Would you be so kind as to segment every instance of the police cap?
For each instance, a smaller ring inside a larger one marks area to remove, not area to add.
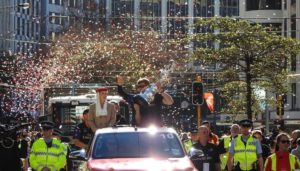
[[[50,121],[44,121],[40,123],[41,127],[44,129],[53,129],[54,125],[54,123]]]
[[[191,128],[190,128],[189,132],[192,133],[197,133],[198,131],[197,127],[193,127]]]
[[[254,124],[253,123],[252,121],[248,119],[244,119],[244,120],[239,121],[239,125],[245,127],[250,127]]]

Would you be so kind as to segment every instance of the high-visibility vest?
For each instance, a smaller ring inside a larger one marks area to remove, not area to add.
[[[65,156],[66,155],[67,156],[69,145],[68,143],[61,142],[63,146]]]
[[[52,146],[48,148],[43,138],[40,138],[33,143],[30,153],[29,159],[31,168],[32,168],[37,171],[40,171],[43,167],[47,167],[51,169],[51,171],[58,171],[66,165],[66,157],[64,148],[60,141],[56,139],[52,139]]]
[[[193,143],[191,139],[187,139],[189,140],[185,140],[183,143],[186,151],[187,153],[188,155],[189,153],[189,152],[192,147]]]
[[[224,149],[226,149],[226,153],[220,155],[221,165],[221,169],[224,170],[225,170],[225,168],[227,164],[229,154],[228,150],[230,145],[231,139],[231,137],[229,136],[225,136],[223,137],[224,143]]]
[[[235,167],[239,162],[239,165],[240,169],[247,171],[248,170],[252,170],[253,168],[253,164],[257,161],[256,146],[257,140],[251,136],[247,139],[246,146],[242,140],[242,139],[241,135],[239,135],[235,138],[234,155],[234,163]]]
[[[295,170],[296,157],[294,155],[290,154],[289,153],[290,168],[291,170]],[[276,159],[277,161],[276,157],[276,153],[275,153],[270,156],[272,163],[272,168],[271,166],[272,171],[276,171],[277,170]],[[266,164],[267,166],[267,163]]]

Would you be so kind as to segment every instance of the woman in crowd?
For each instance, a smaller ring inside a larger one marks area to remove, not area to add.
[[[300,167],[299,161],[297,157],[289,153],[290,139],[289,135],[285,133],[280,133],[276,138],[276,152],[268,157],[265,164],[264,171],[291,171],[297,169],[299,169]]]

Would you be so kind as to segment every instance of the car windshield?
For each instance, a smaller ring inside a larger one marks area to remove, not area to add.
[[[157,157],[174,158],[183,157],[184,153],[179,141],[178,137],[173,133],[161,133],[151,134],[147,132],[128,132],[124,133],[113,133],[99,134],[96,139],[93,150],[92,157],[96,159],[99,158],[127,158],[150,157]]]

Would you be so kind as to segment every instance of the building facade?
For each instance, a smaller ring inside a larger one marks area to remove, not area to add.
[[[294,0],[241,0],[239,8],[240,12],[240,17],[251,21],[257,23],[268,26],[272,26],[274,28],[273,31],[280,35],[287,37],[291,37],[296,39],[300,39],[300,22],[298,21],[300,16],[300,1]],[[293,79],[290,79],[291,92],[286,95],[286,100],[284,106],[284,114],[282,118],[276,114],[276,109],[272,109],[270,112],[270,120],[281,119],[285,119],[285,123],[288,125],[300,124],[300,81],[299,83],[300,77],[299,75],[300,71],[300,60],[299,55],[296,56],[291,56],[291,60],[290,71],[295,74],[292,74]]]
[[[82,6],[82,1],[70,0],[30,0],[26,1],[22,0],[2,0],[0,9],[0,22],[5,24],[1,24],[0,29],[0,51],[10,51],[13,53],[21,53],[29,55],[36,51],[41,45],[46,44],[54,40],[56,36],[63,33],[68,30],[69,25],[70,17],[70,11],[79,11],[75,10],[78,6]],[[19,5],[24,3],[28,3],[30,4],[29,8],[23,8]]]

